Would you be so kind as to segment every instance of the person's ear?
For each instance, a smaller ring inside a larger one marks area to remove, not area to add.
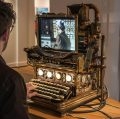
[[[6,30],[1,37],[1,38],[3,41],[7,41],[9,36],[9,32],[10,31]]]

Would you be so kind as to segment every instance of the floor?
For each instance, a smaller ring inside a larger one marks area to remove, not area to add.
[[[30,119],[44,119],[46,118],[39,117],[32,115],[30,115]]]
[[[13,69],[20,73],[23,77],[25,81],[25,82],[29,82],[31,78],[32,79],[34,76],[34,71],[32,66],[30,66],[26,65],[28,66],[15,67]]]

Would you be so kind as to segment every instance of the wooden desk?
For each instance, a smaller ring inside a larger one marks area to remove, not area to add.
[[[29,113],[36,116],[40,119],[109,119],[109,118],[100,112],[98,111],[90,113],[70,113],[70,115],[64,114],[66,115],[59,117],[61,116],[58,116],[53,113],[43,110],[39,108],[33,107],[29,107]],[[105,107],[100,110],[101,111],[107,114],[113,118],[111,119],[120,119],[120,102],[114,101],[116,100],[108,99],[107,99]],[[79,111],[83,110],[83,108],[79,108],[81,107],[77,108],[76,107],[75,111]],[[85,107],[84,109],[86,109]],[[117,117],[119,118],[116,118]]]

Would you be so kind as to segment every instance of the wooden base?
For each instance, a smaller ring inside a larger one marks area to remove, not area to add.
[[[82,95],[77,96],[65,101],[60,103],[56,103],[52,102],[49,100],[47,100],[39,98],[35,97],[37,98],[33,98],[33,102],[35,103],[29,103],[30,106],[37,106],[39,108],[47,108],[45,109],[53,111],[58,115],[63,115],[68,112],[82,105],[86,105],[85,104],[97,99],[99,99],[101,95],[96,91],[92,91],[88,93],[86,93]]]

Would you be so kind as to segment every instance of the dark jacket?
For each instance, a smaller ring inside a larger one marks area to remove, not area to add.
[[[59,34],[58,35],[56,39],[56,46],[57,44],[56,48],[59,49],[66,50],[70,50],[71,46],[70,40],[66,34],[65,31],[63,31]]]
[[[0,57],[0,119],[29,119],[28,116],[27,112],[26,108],[27,110],[26,101],[26,88],[23,78],[22,79],[21,75],[11,68],[7,66],[5,62],[1,56]]]

